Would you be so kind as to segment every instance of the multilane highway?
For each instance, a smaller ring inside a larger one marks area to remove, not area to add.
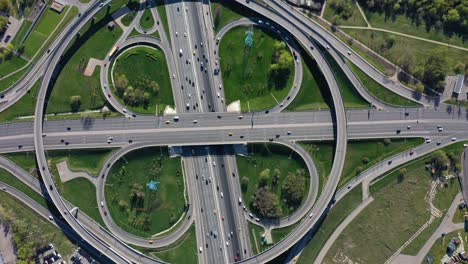
[[[55,123],[43,122],[45,97],[55,66],[59,64],[60,57],[67,45],[80,29],[99,9],[97,1],[65,31],[50,54],[50,59],[44,62],[43,67],[47,69],[38,97],[33,128],[34,136],[30,135],[32,128],[25,123],[16,124],[8,124],[6,130],[1,129],[0,146],[1,151],[26,151],[34,147],[41,174],[51,199],[67,222],[85,241],[117,263],[151,263],[156,261],[136,252],[112,236],[104,241],[105,235],[91,232],[83,226],[84,224],[69,213],[69,209],[54,187],[44,153],[44,148],[119,147],[134,143],[189,146],[237,144],[251,142],[318,140],[336,140],[336,153],[330,177],[311,212],[311,217],[305,220],[289,235],[275,246],[256,256],[243,261],[247,263],[264,263],[274,258],[295,243],[314,225],[329,203],[336,188],[344,161],[347,138],[392,137],[418,137],[423,136],[443,138],[441,145],[451,142],[451,137],[465,138],[466,122],[458,123],[454,120],[465,120],[464,113],[452,111],[431,111],[401,109],[389,112],[381,112],[371,109],[359,112],[345,111],[335,79],[321,53],[309,37],[309,29],[302,23],[291,24],[295,16],[285,18],[258,5],[253,8],[262,14],[266,14],[280,24],[297,39],[300,44],[317,60],[328,83],[333,99],[334,113],[326,112],[313,113],[309,116],[291,113],[274,115],[261,113],[233,115],[216,113],[211,115],[196,113],[181,116],[179,122],[174,122],[171,116],[154,118],[146,117],[131,119],[110,119],[106,121],[90,119],[79,121],[66,120]],[[200,29],[201,21],[206,24],[204,12],[200,13],[196,3],[190,3],[197,12],[187,19],[177,21],[173,26],[189,32],[195,32],[194,40],[202,42],[206,37]],[[190,111],[206,106],[217,111],[223,111],[225,106],[223,100],[214,98],[213,94],[216,89],[213,87],[205,91],[212,94],[203,104],[193,100],[191,92],[183,92],[183,97]],[[227,227],[236,226],[231,194],[230,199],[226,199],[222,206],[214,204],[208,208],[218,208],[230,216],[225,225],[212,223],[221,229]],[[210,87],[213,82],[209,75],[195,72],[192,76],[205,87]],[[193,160],[195,171],[202,171],[211,165],[200,156]],[[167,8],[170,18],[177,12],[187,12],[193,8],[174,11],[179,3],[171,2]],[[214,148],[208,148],[207,159],[224,163],[225,157],[211,154]],[[187,46],[187,41],[174,41],[178,36],[173,37],[173,56],[180,50],[175,47]],[[242,248],[234,235],[237,246],[229,253],[221,255],[224,260],[234,257],[232,253]],[[187,66],[179,63],[177,76],[179,80]],[[213,177],[226,177],[226,170],[220,170],[212,173]],[[442,133],[434,129],[436,122],[443,124],[446,128]],[[109,146],[105,140],[110,135],[115,135],[116,140]],[[201,99],[203,88],[198,87],[192,91]],[[220,255],[212,254],[207,261],[220,260]],[[440,147],[434,141],[426,148],[433,149]],[[221,186],[231,185],[226,181],[220,180]],[[16,127],[18,131],[13,135],[9,129]],[[196,196],[204,192],[200,185]],[[184,27],[178,24],[184,21],[189,24]],[[196,114],[202,122],[194,122]],[[429,99],[419,100],[426,105]],[[214,52],[209,46],[205,52]],[[192,210],[201,209],[201,203]],[[213,190],[209,193],[216,195],[217,190]],[[282,15],[288,12],[281,10]],[[208,62],[212,60],[208,54]],[[182,7],[188,3],[182,2]],[[188,37],[189,44],[192,37]],[[432,118],[428,116],[446,118]]]

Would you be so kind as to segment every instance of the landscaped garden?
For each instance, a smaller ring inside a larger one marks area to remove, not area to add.
[[[157,112],[162,112],[167,105],[173,107],[174,104],[171,83],[164,53],[159,49],[146,46],[139,46],[126,50],[117,57],[112,67],[111,79],[113,79],[113,91],[124,104],[136,112],[153,114]]]
[[[310,177],[306,166],[301,157],[292,150],[285,146],[273,144],[253,144],[248,145],[249,151],[249,156],[245,157],[241,156],[236,157],[239,170],[239,174],[244,202],[248,207],[260,217],[273,218],[278,218],[287,216],[294,212],[302,203],[308,194]]]
[[[178,221],[185,209],[184,190],[184,183],[181,166],[181,162],[180,158],[168,158],[167,148],[156,147],[138,150],[131,152],[119,160],[113,165],[106,181],[105,192],[106,204],[110,214],[116,224],[126,231],[136,235],[150,237],[169,228]],[[156,182],[156,190],[151,189],[146,185],[152,182]]]
[[[239,26],[228,31],[221,40],[219,53],[220,57],[221,71],[223,75],[224,90],[227,104],[240,100],[242,111],[252,111],[270,108],[274,106],[286,96],[293,85],[294,71],[294,60],[286,44],[282,41],[280,37],[268,29],[254,26],[251,28],[245,26]],[[247,33],[251,29],[252,34],[253,44],[243,43]]]

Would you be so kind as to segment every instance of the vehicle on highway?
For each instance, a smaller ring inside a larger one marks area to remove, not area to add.
[[[174,116],[173,119],[176,123],[177,122],[179,121],[179,116]]]
[[[222,191],[220,194],[221,198],[225,197],[224,196]]]
[[[107,212],[108,211],[104,210],[104,215],[107,216]]]
[[[104,206],[104,202],[102,201],[100,203],[102,208]]]
[[[182,49],[179,49],[179,56],[182,57],[183,53]]]
[[[431,139],[429,137],[425,137],[426,143],[431,143]]]
[[[287,131],[287,135],[291,135],[291,131]]]
[[[214,160],[212,164],[213,164],[213,168],[214,167],[216,166],[216,162]]]
[[[437,141],[436,144],[439,145],[441,144],[441,141]]]
[[[457,138],[456,137],[452,137],[451,140],[452,141],[456,141]]]
[[[240,196],[238,200],[239,205],[243,204],[242,203],[242,200]]]
[[[221,220],[224,221],[224,216],[221,216]]]
[[[203,248],[201,247],[199,247],[199,253],[202,253],[203,252]]]
[[[52,220],[53,220],[53,216],[51,215],[49,215],[49,219]]]
[[[408,130],[412,128],[411,127],[409,124],[407,127]]]
[[[193,120],[193,123],[196,124],[198,123],[198,120]]]
[[[121,110],[125,113],[127,113],[127,110],[124,108]]]
[[[155,242],[153,240],[149,240],[148,242],[149,244],[153,244]]]

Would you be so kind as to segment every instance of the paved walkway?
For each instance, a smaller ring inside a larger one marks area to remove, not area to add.
[[[367,25],[367,27],[371,28],[371,26],[366,17],[365,14],[360,6],[358,2],[356,2],[356,6],[358,9],[363,18]]]
[[[64,183],[71,180],[78,178],[85,178],[89,180],[95,185],[96,185],[96,178],[83,171],[75,172],[70,170],[68,166],[67,161],[62,161],[56,165],[61,181]]]
[[[432,43],[452,48],[468,51],[468,48],[460,47],[461,46],[451,45],[446,43],[428,39],[419,37],[416,36],[403,33],[385,29],[379,28],[375,28],[370,26],[366,27],[354,26],[339,26],[339,28],[359,29],[363,29],[367,30],[372,29],[372,30],[384,32],[402,36],[415,39]]]
[[[84,75],[87,76],[92,76],[96,66],[101,66],[102,68],[103,62],[104,61],[98,59],[90,58],[88,62],[87,66],[84,72]]]
[[[366,207],[374,200],[373,197],[370,196],[365,200],[346,217],[342,223],[338,226],[322,248],[319,254],[313,263],[318,264],[323,263],[324,257],[325,259],[326,254],[339,236],[354,218]]]

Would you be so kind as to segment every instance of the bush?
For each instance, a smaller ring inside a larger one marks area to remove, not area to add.
[[[384,138],[384,142],[383,140],[385,146],[387,146],[391,143],[391,139],[387,138],[385,140]]]
[[[367,157],[363,157],[362,160],[363,163],[366,164],[369,162],[369,158]]]

